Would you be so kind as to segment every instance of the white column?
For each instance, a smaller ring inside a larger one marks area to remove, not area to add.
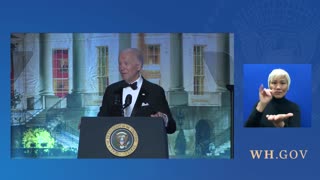
[[[120,33],[118,37],[119,37],[119,51],[123,50],[123,49],[132,47],[131,42],[131,35],[128,33]]]
[[[47,33],[40,33],[39,38],[40,59],[39,61],[40,65],[40,95],[52,95],[54,94],[53,90],[52,71],[52,54],[51,47],[49,41],[49,36],[51,36]]]
[[[170,34],[170,60],[171,78],[169,91],[182,91],[184,90],[182,76],[183,78],[183,74],[182,67],[183,69],[182,50],[182,34],[180,33],[172,33],[174,34]]]
[[[85,45],[85,34],[83,33],[73,33],[73,87],[72,91],[73,95],[75,93],[79,94],[85,92],[85,86],[84,88],[85,82],[85,75],[86,71],[85,66],[86,50]]]
[[[170,75],[171,73],[170,80],[170,85],[168,95],[168,102],[170,106],[173,106],[184,105],[188,104],[188,95],[186,91],[184,91],[183,82],[183,65],[182,44],[182,34],[180,33],[173,33],[175,34],[170,34]]]
[[[215,61],[215,65],[214,70],[215,68],[214,78],[218,86],[216,91],[226,91],[226,85],[229,84],[230,78],[230,49],[229,34],[227,33],[218,33],[216,37],[216,50],[215,57],[216,55]]]
[[[110,80],[114,80],[112,81],[115,82],[121,80],[122,80],[122,78],[118,70],[118,60],[119,52],[124,49],[128,48],[135,47],[131,42],[131,34],[129,33],[119,33],[118,36],[118,43],[119,43],[118,47],[118,51],[116,52],[117,58],[113,59],[116,61],[114,62],[109,61],[111,62],[109,63],[116,63],[113,66],[117,67],[115,68],[114,68],[117,75],[116,77],[112,78],[110,76]],[[136,48],[138,48],[137,46]],[[109,67],[111,67],[110,65]]]

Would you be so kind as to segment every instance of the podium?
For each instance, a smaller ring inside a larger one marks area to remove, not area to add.
[[[78,158],[168,158],[168,146],[167,135],[163,120],[162,118],[140,117],[82,117],[81,121],[78,154]]]

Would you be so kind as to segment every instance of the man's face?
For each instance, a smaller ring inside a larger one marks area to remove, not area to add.
[[[269,84],[271,91],[272,89],[272,95],[276,98],[281,98],[285,96],[288,90],[288,82],[286,78],[284,77],[286,76],[280,76],[278,77],[277,77],[272,80],[271,79],[270,86]]]
[[[141,64],[136,55],[132,52],[124,52],[120,54],[119,61],[119,71],[121,75],[123,80],[124,80],[128,83],[133,83],[134,81],[138,79],[140,70],[141,70]]]

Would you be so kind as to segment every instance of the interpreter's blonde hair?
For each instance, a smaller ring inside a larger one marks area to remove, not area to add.
[[[281,77],[283,76],[287,79],[288,85],[288,91],[291,83],[291,79],[287,71],[286,71],[282,69],[275,69],[269,74],[268,81],[268,86],[270,89],[270,85],[271,81],[272,81],[277,78],[281,76]]]

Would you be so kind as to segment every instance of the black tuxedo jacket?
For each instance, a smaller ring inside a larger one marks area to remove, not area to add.
[[[170,134],[174,133],[176,130],[176,123],[172,116],[171,112],[168,105],[163,88],[146,80],[143,77],[143,80],[141,88],[132,112],[131,117],[150,117],[150,115],[159,112],[165,113],[168,117],[168,124],[166,128],[167,133]],[[106,89],[100,109],[98,116],[122,116],[122,95],[123,87],[127,84],[123,80],[110,85]]]

